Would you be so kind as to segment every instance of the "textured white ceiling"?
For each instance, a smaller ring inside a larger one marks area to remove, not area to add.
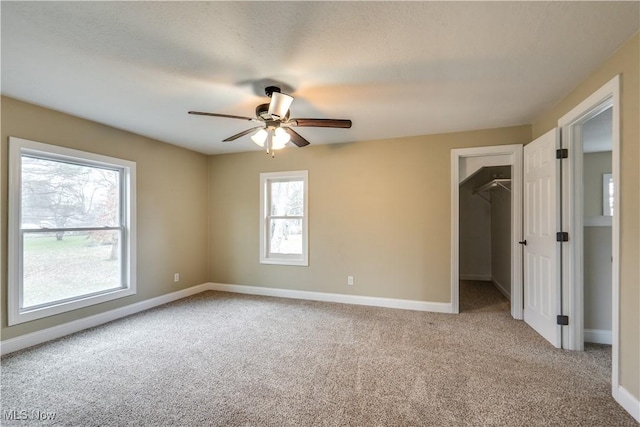
[[[487,128],[530,123],[535,116],[562,98],[639,29],[639,2],[35,2],[1,2],[1,92],[6,95],[205,153],[220,153],[258,149],[247,136],[228,144],[219,141],[250,126],[250,122],[187,115],[189,109],[252,117],[256,105],[266,100],[253,91],[265,79],[276,79],[294,87],[293,117],[352,118],[352,129],[298,129],[313,144],[344,142]]]

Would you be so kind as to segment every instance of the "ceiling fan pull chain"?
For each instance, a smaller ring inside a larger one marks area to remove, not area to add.
[[[272,150],[273,151],[271,148],[272,144],[272,136],[271,131],[267,130],[268,133],[265,146],[266,146],[266,152],[268,156]]]

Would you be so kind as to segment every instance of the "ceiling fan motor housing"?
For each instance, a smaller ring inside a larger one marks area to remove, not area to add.
[[[272,95],[274,92],[281,93],[281,88],[276,86],[267,86],[265,89],[266,96],[270,98],[272,97]]]
[[[273,118],[268,112],[270,104],[269,103],[265,103],[257,106],[255,111],[256,115],[256,117],[261,119],[265,121],[269,121],[273,120]],[[290,110],[288,110],[285,116],[285,117],[280,118],[280,121],[286,121],[289,119],[290,115]]]

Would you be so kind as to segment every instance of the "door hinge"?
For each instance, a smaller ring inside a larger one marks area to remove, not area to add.
[[[557,232],[556,235],[556,241],[559,242],[568,242],[569,240],[569,236],[568,232]]]
[[[569,317],[565,315],[558,315],[557,318],[557,324],[562,326],[566,326],[569,325]]]
[[[568,149],[557,149],[556,152],[556,159],[563,159],[568,158]]]

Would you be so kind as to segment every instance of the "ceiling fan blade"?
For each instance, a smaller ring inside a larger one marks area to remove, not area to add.
[[[252,132],[258,129],[262,128],[262,126],[258,126],[246,130],[244,131],[229,137],[223,140],[223,142],[227,142],[235,140]]]
[[[350,128],[352,124],[351,120],[335,119],[320,119],[298,118],[293,119],[289,119],[289,123],[293,122],[292,125],[294,126],[307,127],[317,127],[340,128]]]
[[[298,147],[302,147],[306,146],[310,144],[308,141],[295,131],[293,129],[284,127],[283,128],[291,137],[290,142],[291,142]]]
[[[214,113],[203,112],[193,111],[189,111],[188,114],[197,115],[211,116],[216,117],[231,118],[244,120],[253,121],[258,121],[254,118],[253,118],[241,116],[222,114]]]

